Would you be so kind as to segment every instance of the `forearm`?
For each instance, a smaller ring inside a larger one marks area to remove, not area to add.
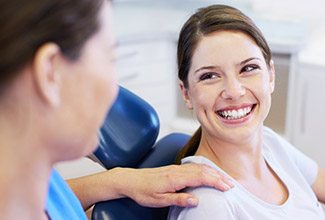
[[[95,174],[78,178],[67,180],[67,182],[80,201],[85,211],[94,204],[98,202],[103,201],[125,197],[121,192],[121,181],[120,179],[124,177],[123,171],[124,169],[119,168],[115,168],[110,170]]]

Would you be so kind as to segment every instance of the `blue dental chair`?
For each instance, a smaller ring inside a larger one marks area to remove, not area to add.
[[[154,109],[149,104],[139,97],[122,87],[120,87],[119,94],[100,131],[100,145],[94,153],[96,158],[107,170],[116,167],[122,167],[143,168],[156,167],[173,164],[178,151],[183,147],[188,140],[190,136],[179,133],[173,133],[166,136],[157,141],[159,130],[159,121],[158,116]],[[95,204],[92,215],[92,220],[158,220],[166,219],[168,212],[168,207],[164,208],[149,208],[140,206],[134,201],[128,198],[125,198],[102,202]]]

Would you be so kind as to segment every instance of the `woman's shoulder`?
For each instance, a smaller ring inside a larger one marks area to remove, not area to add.
[[[210,187],[206,187],[202,186],[203,187],[189,188],[186,191],[198,198],[199,202],[198,207],[189,207],[185,208],[177,207],[173,207],[170,209],[169,218],[167,219],[171,220],[175,219],[180,220],[184,219],[188,220],[201,219],[209,220],[216,219],[234,219],[236,215],[236,211],[235,204],[231,198],[231,192],[222,192],[216,189]]]
[[[205,220],[214,219],[233,219],[235,215],[235,202],[234,193],[232,189],[226,192],[223,192],[211,187],[201,186],[202,187],[188,188],[184,191],[190,193],[199,199],[199,203],[197,207],[184,208],[180,207],[171,207],[168,220],[178,219],[179,220],[184,219],[188,220],[201,219],[207,219]],[[200,156],[190,156],[192,157],[187,157],[182,160],[182,163],[194,163],[205,164],[210,166],[222,172],[223,172],[220,168],[211,161],[204,157]]]

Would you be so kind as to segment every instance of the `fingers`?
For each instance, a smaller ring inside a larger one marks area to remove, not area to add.
[[[179,173],[179,177],[175,180],[173,181],[178,181],[175,186],[179,190],[180,190],[186,187],[209,186],[217,189],[222,191],[226,191],[232,188],[233,184],[229,178],[225,176],[226,175],[206,165],[196,164],[193,163],[191,164],[178,165],[179,170],[178,175]]]

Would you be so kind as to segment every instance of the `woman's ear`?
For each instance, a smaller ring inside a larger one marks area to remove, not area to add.
[[[184,84],[180,79],[179,81],[179,86],[182,94],[183,100],[184,100],[186,105],[188,109],[193,109],[193,107],[188,93],[188,89],[184,86]]]
[[[38,92],[40,98],[46,103],[54,107],[58,106],[61,100],[60,95],[60,91],[61,79],[59,71],[57,71],[57,62],[60,58],[61,54],[60,48],[54,43],[46,43],[37,50],[33,62],[33,76],[36,88],[37,94]]]
[[[269,81],[270,89],[271,93],[273,93],[275,85],[275,69],[273,60],[270,60],[269,69]]]

